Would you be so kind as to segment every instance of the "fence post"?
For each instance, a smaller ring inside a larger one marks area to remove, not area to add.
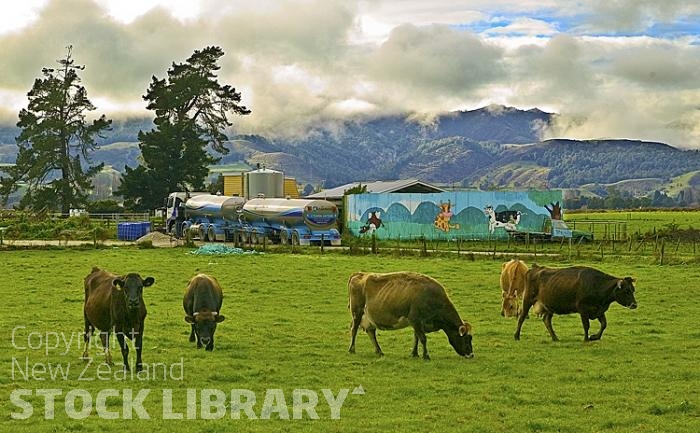
[[[660,265],[663,265],[664,260],[665,244],[664,238],[661,239],[660,256]]]
[[[371,250],[372,254],[377,254],[377,247],[376,240],[376,236],[374,232],[372,232],[371,241]]]
[[[324,252],[325,234],[322,233],[321,236],[321,246],[320,251],[322,255]]]

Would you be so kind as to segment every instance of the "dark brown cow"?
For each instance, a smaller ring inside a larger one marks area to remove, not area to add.
[[[522,299],[525,287],[525,277],[528,270],[527,265],[522,261],[517,259],[513,259],[503,263],[500,278],[500,285],[502,292],[502,304],[501,315],[505,317],[517,316],[519,311],[519,300]]]
[[[84,320],[85,324],[84,339],[86,344],[83,358],[89,358],[88,350],[90,345],[90,338],[96,329],[101,330],[100,335],[104,349],[107,363],[111,365],[112,359],[109,350],[109,334],[114,329],[123,357],[124,368],[129,371],[128,355],[129,349],[125,337],[133,340],[136,353],[136,371],[142,371],[142,343],[144,327],[144,322],[147,312],[142,295],[144,287],[150,286],[155,282],[153,277],[142,278],[138,273],[130,273],[124,276],[120,276],[94,266],[92,270],[84,279],[85,298],[84,305]]]
[[[631,309],[636,308],[634,279],[630,277],[617,278],[590,267],[579,266],[557,269],[543,267],[533,264],[526,276],[526,286],[523,303],[514,337],[519,340],[522,325],[530,309],[534,304],[536,313],[543,315],[543,321],[553,341],[559,340],[552,327],[551,321],[554,314],[562,314],[579,313],[584,331],[584,341],[599,340],[607,325],[605,313],[613,301]],[[598,319],[601,327],[597,334],[589,336],[590,319]]]
[[[186,289],[183,299],[183,307],[186,313],[185,321],[191,324],[191,333],[188,341],[192,342],[197,341],[197,348],[201,348],[203,344],[208,352],[214,350],[214,334],[218,323],[222,322],[225,318],[220,312],[223,300],[223,294],[221,286],[215,278],[204,274],[198,274],[190,280]]]
[[[358,272],[352,274],[348,282],[349,306],[352,316],[350,353],[355,353],[355,341],[358,328],[362,327],[368,334],[378,355],[384,355],[376,339],[376,330],[393,330],[411,326],[414,331],[413,357],[418,357],[418,341],[422,343],[423,359],[429,359],[426,343],[426,333],[443,330],[453,348],[458,354],[469,358],[473,356],[471,326],[462,320],[447,295],[442,285],[431,277],[413,272],[373,273]]]

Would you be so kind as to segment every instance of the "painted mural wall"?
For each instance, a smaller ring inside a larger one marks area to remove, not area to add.
[[[422,194],[414,193],[353,194],[345,197],[345,227],[358,237],[372,233],[379,239],[410,239],[424,237],[428,239],[483,239],[508,238],[508,231],[542,232],[550,218],[561,219],[562,191],[557,190],[543,191],[504,192],[466,191]]]

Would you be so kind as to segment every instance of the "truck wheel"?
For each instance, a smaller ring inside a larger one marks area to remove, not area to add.
[[[216,235],[213,226],[209,226],[208,231],[208,239],[211,243],[212,242],[216,241]]]
[[[291,242],[292,240],[292,245],[296,246],[300,245],[299,235],[297,231],[295,231],[292,233]]]
[[[280,243],[283,245],[285,245],[289,244],[289,234],[287,230],[282,230],[280,233]]]
[[[204,227],[202,226],[200,226],[198,232],[198,236],[200,241],[206,241],[206,231]]]
[[[260,237],[258,232],[256,231],[258,230],[253,230],[251,233],[251,243],[254,244],[259,244],[260,242]]]

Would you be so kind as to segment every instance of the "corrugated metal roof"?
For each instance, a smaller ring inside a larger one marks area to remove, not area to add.
[[[308,198],[341,199],[347,190],[360,185],[365,186],[368,193],[381,193],[404,192],[443,192],[444,190],[440,188],[416,179],[408,179],[404,180],[382,181],[357,182],[351,183],[340,186],[309,195]]]

